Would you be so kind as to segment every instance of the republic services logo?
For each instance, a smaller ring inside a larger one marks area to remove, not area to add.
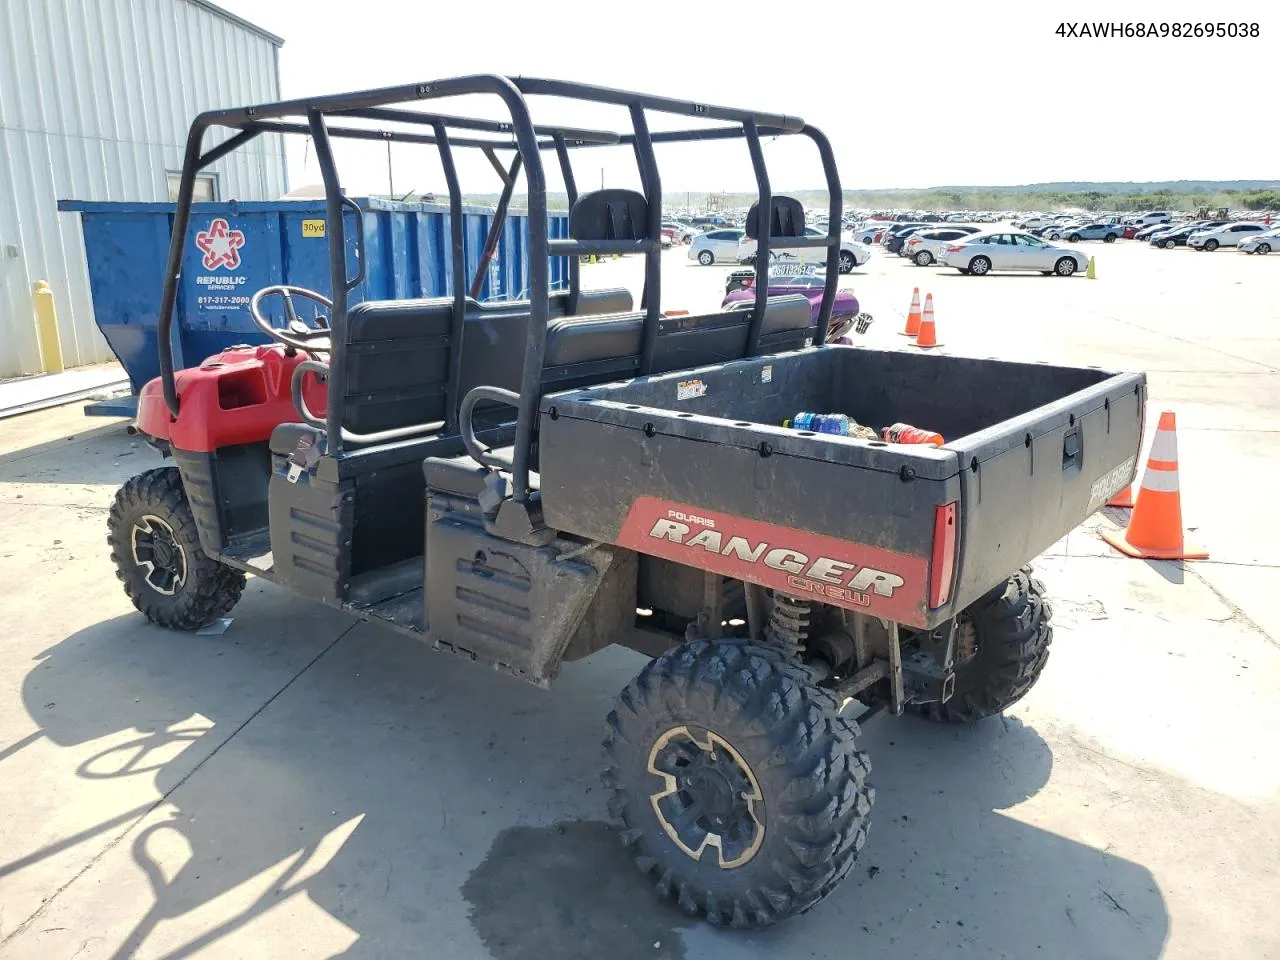
[[[238,269],[241,261],[239,250],[245,245],[245,236],[243,231],[236,229],[230,229],[227,220],[222,218],[215,218],[210,223],[208,230],[196,232],[195,245],[204,253],[203,264],[205,269],[212,270],[222,267],[231,270]]]

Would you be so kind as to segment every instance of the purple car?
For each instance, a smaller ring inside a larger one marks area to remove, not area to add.
[[[811,304],[812,315],[815,320],[819,314],[825,282],[824,278],[815,275],[806,274],[800,275],[771,277],[768,289],[768,297],[798,294],[805,296]],[[837,289],[832,312],[832,320],[842,320],[855,317],[859,312],[859,301],[849,289]],[[735,302],[751,301],[755,300],[755,288],[749,285],[728,291],[722,303],[722,309]],[[743,278],[753,285],[753,278]]]

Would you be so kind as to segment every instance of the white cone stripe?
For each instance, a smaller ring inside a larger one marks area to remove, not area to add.
[[[1154,492],[1169,493],[1180,491],[1177,471],[1146,470],[1142,481],[1141,489]]]
[[[1176,434],[1171,430],[1157,430],[1152,442],[1149,454],[1149,459],[1173,462],[1177,462],[1177,449]]]

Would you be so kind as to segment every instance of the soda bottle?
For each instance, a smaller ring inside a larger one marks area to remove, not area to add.
[[[896,423],[882,429],[882,438],[887,442],[905,444],[931,444],[941,446],[946,442],[940,434],[903,423]]]

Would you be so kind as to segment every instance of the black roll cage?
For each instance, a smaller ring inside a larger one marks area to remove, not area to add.
[[[206,112],[196,117],[188,134],[159,313],[159,358],[165,403],[175,417],[178,413],[171,329],[197,173],[265,132],[311,135],[326,194],[326,227],[331,277],[331,346],[325,423],[329,454],[341,453],[348,293],[365,279],[364,245],[357,243],[357,276],[348,278],[343,210],[355,205],[342,194],[331,144],[331,137],[436,145],[449,192],[453,282],[450,394],[446,430],[459,429],[458,402],[456,395],[466,296],[476,295],[500,236],[519,172],[524,169],[528,194],[530,324],[519,395],[511,401],[518,411],[511,469],[514,500],[524,502],[529,497],[529,466],[540,397],[549,300],[549,256],[569,256],[569,314],[574,313],[580,291],[578,255],[642,252],[646,256],[640,374],[650,373],[660,318],[661,186],[653,144],[745,138],[756,179],[761,223],[771,224],[772,192],[760,138],[802,134],[815,142],[823,165],[829,197],[829,223],[827,236],[788,238],[785,245],[827,247],[826,280],[813,344],[825,342],[838,279],[842,192],[830,142],[820,130],[795,117],[642,94],[575,82],[493,75],[471,76]],[[555,150],[571,208],[578,195],[569,157],[569,148],[630,144],[634,150],[649,214],[642,240],[578,240],[548,238],[547,193],[541,151]],[[465,282],[462,196],[451,148],[479,148],[498,172],[504,186],[472,283]],[[632,132],[622,133],[533,124],[525,96],[550,96],[629,108]],[[474,94],[498,95],[511,116],[507,122],[396,109],[390,105]],[[650,132],[647,117],[650,111],[732,124],[698,129]],[[329,118],[383,121],[429,127],[430,134],[328,125]],[[757,239],[756,290],[767,290],[771,230],[764,228]],[[757,295],[750,320],[746,353],[757,351],[767,297]],[[204,134],[215,125],[236,131],[230,138],[203,152]],[[486,137],[450,137],[450,129],[508,136],[507,141]],[[499,161],[498,150],[515,150],[510,166]]]

